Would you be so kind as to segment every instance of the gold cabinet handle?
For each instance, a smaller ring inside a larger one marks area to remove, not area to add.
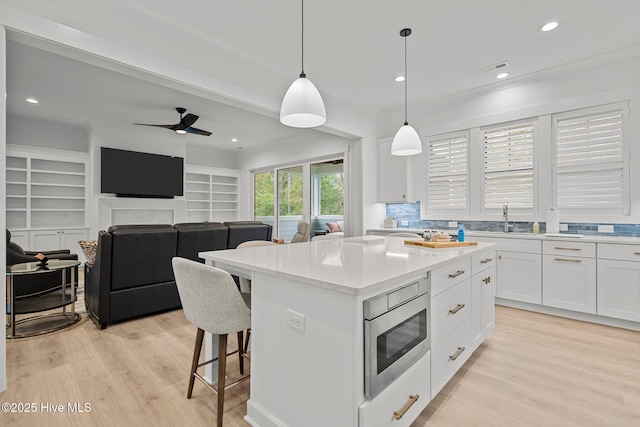
[[[449,356],[449,357],[451,361],[455,361],[465,350],[467,348],[463,347],[458,347],[455,353],[454,354]]]
[[[465,307],[465,304],[459,304],[454,308],[449,310],[450,315],[451,314],[455,314],[463,308]]]
[[[491,262],[492,260],[492,258],[488,258],[480,261],[481,264],[485,264]]]
[[[489,276],[487,277],[482,280],[485,284],[489,284],[491,281],[491,277]]]
[[[458,271],[454,273],[448,275],[449,278],[455,278],[465,273],[465,271],[461,270]]]
[[[640,252],[635,252],[634,255],[640,255]]]
[[[401,409],[397,411],[394,411],[394,417],[396,420],[400,420],[403,416],[410,408],[419,398],[418,394],[414,395],[409,395],[409,400],[405,403]]]
[[[576,259],[567,259],[555,258],[555,261],[572,262],[576,263],[580,263],[583,261]]]
[[[577,248],[559,247],[554,247],[554,249],[559,250],[564,250],[577,251],[581,251],[581,248]]]

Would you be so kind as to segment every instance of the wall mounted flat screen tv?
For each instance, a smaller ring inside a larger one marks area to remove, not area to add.
[[[101,193],[114,193],[119,196],[126,197],[143,197],[170,198],[183,195],[183,158],[102,147],[101,148]]]

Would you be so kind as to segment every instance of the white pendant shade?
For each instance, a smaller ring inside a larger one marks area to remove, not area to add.
[[[283,99],[280,111],[280,120],[282,124],[292,127],[299,128],[309,128],[319,126],[326,122],[326,112],[323,100],[319,92],[313,83],[305,77],[300,77],[291,84]]]
[[[422,152],[422,144],[419,136],[416,131],[412,126],[405,124],[397,131],[391,146],[391,154],[398,156],[406,156],[418,154]]]

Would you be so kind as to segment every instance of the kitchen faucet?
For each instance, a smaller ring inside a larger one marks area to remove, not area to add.
[[[503,210],[504,224],[503,231],[506,232],[512,231],[511,230],[513,226],[511,226],[509,225],[508,214],[508,204],[504,203],[506,204],[503,204]]]

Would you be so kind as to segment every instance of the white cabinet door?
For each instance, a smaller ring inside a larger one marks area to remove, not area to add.
[[[406,201],[406,185],[407,177],[406,158],[402,156],[395,156],[391,154],[391,142],[387,142],[378,144],[378,202],[402,202]]]
[[[497,266],[497,297],[536,304],[542,304],[542,255],[535,254],[497,251],[496,254],[498,259]]]
[[[633,321],[640,322],[640,263],[636,262],[608,260],[598,260],[597,265],[597,314],[606,316]]]
[[[493,268],[473,276],[472,281],[472,327],[472,347],[474,351],[493,330],[495,326],[495,293],[494,288],[495,282],[495,273]]]
[[[596,313],[596,260],[592,258],[566,257],[555,255],[544,255],[543,266],[543,305],[594,314]]]
[[[29,245],[31,251],[45,251],[56,250],[61,249],[60,232],[55,230],[40,230],[38,231],[31,231],[30,234],[30,247]]]

